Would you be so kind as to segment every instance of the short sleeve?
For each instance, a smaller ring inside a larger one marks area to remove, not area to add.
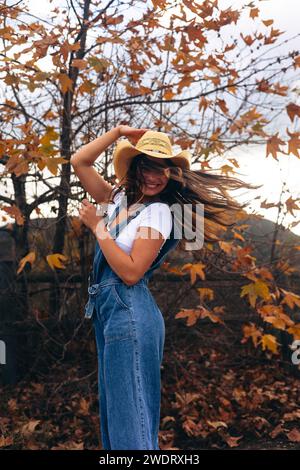
[[[156,230],[162,234],[165,240],[169,237],[172,229],[172,216],[170,208],[167,204],[158,202],[159,203],[153,203],[148,206],[142,210],[141,215],[140,222],[139,226],[150,227]]]
[[[115,204],[119,204],[119,201],[120,203],[122,197],[125,193],[124,190],[122,190],[116,194],[115,193],[114,191],[113,198],[113,203]],[[116,189],[115,187],[114,190]]]
[[[108,214],[108,215],[110,218],[112,214],[116,208],[117,204],[118,206],[120,202],[123,195],[124,194],[125,194],[124,190],[121,191],[116,194],[115,195],[116,187],[114,187],[113,190],[112,198],[113,202],[111,203],[107,203],[106,207]]]

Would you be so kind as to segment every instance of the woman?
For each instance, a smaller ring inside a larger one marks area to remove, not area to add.
[[[243,207],[230,197],[226,189],[252,187],[237,179],[190,170],[190,153],[185,150],[174,156],[168,136],[164,133],[120,125],[83,147],[71,157],[71,163],[84,188],[108,214],[99,214],[94,205],[84,199],[80,211],[81,221],[91,229],[96,238],[95,253],[93,267],[89,280],[89,299],[85,309],[85,318],[92,318],[95,332],[98,355],[98,373],[101,433],[103,450],[146,449],[159,450],[158,438],[160,415],[160,367],[162,362],[165,334],[165,328],[163,316],[148,288],[148,281],[154,270],[160,266],[169,252],[184,240],[175,236],[175,225],[187,228],[183,219],[174,217],[170,208],[174,203],[182,207],[187,204],[192,204],[192,222],[189,230],[197,227],[198,213],[193,209],[196,203],[204,204],[204,241],[217,241],[219,229],[234,225],[227,218]],[[128,137],[116,146],[113,159],[114,169],[119,183],[113,186],[102,178],[92,166],[97,157],[121,136]]]

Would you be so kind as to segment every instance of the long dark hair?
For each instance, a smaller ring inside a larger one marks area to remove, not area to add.
[[[182,206],[190,204],[192,214],[187,219],[192,221],[190,228],[185,226],[186,234],[200,226],[196,220],[200,215],[196,213],[195,204],[203,203],[203,225],[204,229],[203,238],[204,242],[216,242],[224,239],[219,236],[220,232],[234,226],[238,219],[247,217],[244,210],[249,201],[242,204],[229,195],[228,191],[241,188],[256,189],[262,186],[249,184],[235,177],[210,173],[210,170],[197,170],[183,169],[177,166],[169,159],[158,159],[157,163],[145,154],[141,153],[133,158],[127,172],[113,189],[110,195],[110,202],[116,194],[124,189],[127,199],[128,207],[138,202],[143,196],[141,188],[145,181],[141,169],[146,167],[155,171],[168,171],[169,180],[165,188],[158,194],[160,201],[171,206],[176,203]],[[179,246],[183,248],[184,235]],[[161,165],[163,161],[167,166],[164,170]]]

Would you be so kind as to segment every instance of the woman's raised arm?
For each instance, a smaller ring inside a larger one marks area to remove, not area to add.
[[[93,198],[98,204],[107,200],[112,189],[112,185],[105,180],[96,170],[93,165],[98,156],[117,140],[120,136],[120,126],[117,126],[91,142],[81,147],[77,152],[73,154],[70,161],[75,173],[80,180],[84,188]]]

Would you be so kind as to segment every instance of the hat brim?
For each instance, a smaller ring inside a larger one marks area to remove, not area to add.
[[[167,160],[170,159],[175,165],[185,169],[190,169],[190,163],[191,155],[189,151],[185,150],[174,156],[169,156],[161,153],[149,151],[140,150],[133,146],[129,141],[124,140],[118,142],[113,155],[113,162],[115,173],[118,179],[119,180],[123,178],[127,171],[133,158],[142,153],[153,157]]]

